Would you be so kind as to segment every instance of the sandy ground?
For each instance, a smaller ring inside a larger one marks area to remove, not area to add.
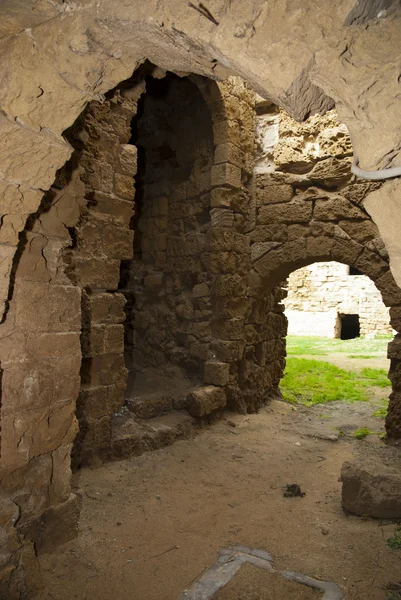
[[[378,432],[383,430],[384,421],[371,416],[376,407],[368,402],[349,405],[339,403],[295,410],[289,405],[275,400],[254,416],[228,415],[190,440],[177,442],[174,446],[125,461],[107,464],[96,470],[84,469],[76,475],[76,486],[83,499],[79,536],[50,555],[42,555],[40,562],[46,584],[41,600],[177,600],[184,589],[216,561],[216,552],[229,545],[243,545],[263,549],[272,554],[276,567],[300,572],[310,576],[336,582],[343,589],[346,600],[385,600],[384,587],[389,581],[401,581],[401,553],[388,549],[386,539],[394,532],[394,524],[345,514],[341,506],[341,484],[339,478],[342,463],[346,460],[373,456],[392,465],[399,463],[400,448],[386,446],[376,435],[357,441],[351,434],[353,429],[365,426]],[[275,596],[267,589],[254,590],[266,580],[265,573],[247,577],[245,571],[217,597],[226,600],[302,599],[316,597],[305,590],[287,589],[276,581]],[[283,498],[283,486],[297,482],[307,495],[295,498]],[[321,438],[336,435],[340,429],[346,434],[335,441]]]

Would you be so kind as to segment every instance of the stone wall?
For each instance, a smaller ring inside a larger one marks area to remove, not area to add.
[[[126,364],[130,372],[128,395],[157,391],[159,387],[190,386],[189,378],[200,384],[203,376],[203,363],[209,351],[211,306],[210,301],[210,199],[211,171],[214,156],[212,124],[210,112],[197,86],[189,80],[170,75],[160,80],[149,79],[139,107],[140,113],[134,127],[133,141],[138,148],[140,171],[136,180],[136,205],[134,259],[125,263],[121,283],[125,295],[128,299],[126,329]]]
[[[401,369],[400,332],[401,322],[398,318],[401,305],[401,291],[390,272],[388,255],[377,228],[364,208],[364,197],[380,189],[380,183],[357,180],[350,172],[351,151],[350,142],[344,126],[338,124],[334,110],[322,117],[317,115],[300,124],[261,98],[257,105],[258,119],[257,140],[258,146],[254,184],[255,221],[249,234],[252,266],[249,277],[255,292],[260,297],[286,279],[291,272],[310,264],[323,261],[337,261],[354,267],[371,279],[381,294],[384,304],[390,308],[390,324],[397,333],[393,342],[389,344],[388,354],[391,361],[389,376],[393,386],[386,425],[388,435],[396,437],[401,436],[401,391],[399,373]]]
[[[355,314],[359,315],[360,335],[369,338],[373,338],[377,335],[384,335],[392,333],[388,308],[383,304],[380,293],[369,278],[361,274],[351,274],[349,266],[334,262],[327,263],[316,263],[293,272],[289,276],[287,285],[288,293],[285,303],[289,335],[319,336],[335,338],[340,337],[341,331],[340,315],[349,314]]]
[[[255,125],[254,94],[239,80],[231,78],[221,85],[198,77],[181,81],[185,92],[181,98],[183,123],[165,106],[160,113],[176,132],[168,131],[168,145],[153,141],[145,153],[149,167],[156,155],[164,173],[151,192],[154,169],[139,172],[136,182],[143,192],[135,217],[133,177],[138,167],[131,126],[145,87],[143,77],[164,73],[144,70],[111,91],[103,101],[93,101],[66,135],[73,152],[70,160],[60,172],[41,206],[26,225],[13,268],[4,330],[2,424],[2,542],[0,598],[21,598],[36,585],[25,576],[36,576],[34,544],[38,551],[75,533],[79,503],[70,490],[70,455],[74,438],[76,464],[106,456],[111,442],[111,417],[124,404],[127,375],[124,354],[142,369],[170,363],[191,374],[196,385],[186,397],[185,406],[193,416],[203,417],[225,406],[244,412],[256,410],[277,392],[284,366],[286,323],[282,301],[286,293],[279,284],[293,270],[317,260],[337,260],[354,266],[373,279],[390,311],[393,328],[401,330],[401,293],[390,274],[387,254],[377,230],[363,206],[363,200],[378,184],[358,183],[349,173],[350,143],[330,112],[326,118],[313,117],[300,126],[266,102],[258,108],[259,116],[267,115],[275,124],[278,142],[267,148],[254,173]],[[401,436],[400,342],[397,336],[390,346],[392,394],[387,425],[388,434]],[[147,129],[155,137],[150,118],[137,119],[137,142],[145,143]],[[199,127],[188,116],[187,94],[193,94]],[[124,345],[124,296],[128,296],[126,341]],[[194,140],[187,139],[185,122],[193,128]],[[165,199],[164,181],[168,184],[167,216]],[[152,321],[141,328],[140,315]],[[134,228],[140,235],[133,246]],[[151,99],[151,112],[159,111]]]

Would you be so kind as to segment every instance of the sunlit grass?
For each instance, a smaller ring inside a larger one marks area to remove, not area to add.
[[[374,358],[377,356],[386,356],[388,343],[392,340],[392,335],[378,337],[375,339],[357,338],[346,340],[314,337],[292,336],[287,336],[287,351],[288,355],[314,355],[325,356],[331,353],[346,353],[351,358]]]
[[[360,401],[367,401],[369,397],[364,381],[357,373],[345,370],[326,362],[311,359],[297,358],[288,358],[284,376],[281,382],[281,391],[285,400],[292,403],[299,403],[309,406],[335,401],[355,402]]]

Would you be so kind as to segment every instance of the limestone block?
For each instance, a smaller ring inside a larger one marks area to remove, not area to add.
[[[197,388],[187,396],[187,408],[190,414],[195,417],[202,417],[207,415],[220,408],[223,408],[226,404],[226,396],[222,388],[211,386]]]
[[[354,265],[358,269],[364,274],[370,277],[374,280],[378,278],[383,274],[388,271],[388,263],[383,260],[379,255],[365,248],[364,248],[361,254]]]
[[[401,518],[401,473],[389,468],[384,464],[344,462],[341,472],[342,490],[342,504],[345,509],[357,515],[385,519],[396,519]]]
[[[106,214],[110,216],[112,220],[121,225],[128,226],[134,213],[134,205],[133,201],[125,200],[119,198],[113,194],[109,194],[95,190],[92,195],[89,204],[89,209],[91,213],[97,213]]]
[[[331,221],[349,219],[361,219],[363,220],[368,218],[367,214],[362,210],[341,196],[339,196],[326,200],[317,200],[316,203],[314,213],[314,219],[322,221]]]
[[[214,160],[215,164],[225,163],[225,162],[233,164],[241,167],[242,159],[241,152],[240,148],[232,143],[228,142],[224,142],[217,145],[215,151]]]
[[[387,357],[391,359],[401,359],[401,334],[397,334],[393,340],[388,344]]]
[[[303,202],[294,201],[283,204],[278,204],[263,206],[259,209],[257,220],[258,225],[260,224],[283,223],[298,223],[309,222],[312,217],[312,206],[310,202]]]
[[[247,252],[248,242],[245,236],[239,233],[234,230],[223,227],[215,227],[211,229],[210,238],[210,251],[234,251],[240,253]]]
[[[211,197],[210,204],[211,208],[231,208],[234,200],[238,192],[234,189],[219,187],[217,187],[211,190]]]
[[[234,120],[228,120],[224,119],[224,120],[217,122],[213,122],[213,133],[214,143],[217,147],[217,145],[229,142],[238,146],[240,146],[240,130],[238,121]]]
[[[210,295],[210,289],[208,284],[204,283],[200,283],[200,284],[195,285],[192,290],[192,294],[193,298],[202,298],[209,297]]]
[[[204,366],[204,382],[207,384],[212,384],[218,386],[223,386],[227,384],[229,380],[229,376],[230,366],[228,363],[213,361],[207,361]]]
[[[4,182],[0,182],[0,214],[3,215],[2,224],[0,231],[0,243],[17,245],[19,232],[24,228],[26,220],[29,214],[35,212],[39,205],[43,194],[42,190],[34,190],[21,185],[15,185]]]
[[[82,179],[88,190],[95,190],[111,194],[113,191],[114,173],[113,168],[109,163],[93,159],[92,155],[86,156],[84,151],[83,153],[82,160],[83,165],[86,167],[82,173]]]
[[[271,242],[278,241],[283,242],[287,241],[288,235],[288,228],[285,224],[275,223],[271,224],[259,225],[249,233],[249,238],[251,243],[260,242]]]
[[[221,164],[213,166],[211,172],[211,183],[212,187],[225,186],[236,188],[241,188],[241,169],[238,167],[230,163],[223,163]]]
[[[292,225],[289,225],[287,229],[288,237],[288,241],[292,241],[297,240],[300,238],[306,238],[311,232],[310,226],[308,225],[296,224]]]
[[[94,290],[117,290],[120,278],[120,260],[98,258],[91,255],[81,255],[74,258],[75,268],[75,272],[77,279],[82,287],[88,287]]]
[[[368,220],[364,220],[361,222],[352,221],[348,221],[344,220],[339,222],[339,225],[351,238],[360,243],[365,243],[377,237],[378,233],[377,227],[373,221]]]
[[[225,227],[232,228],[234,221],[234,214],[232,210],[221,208],[213,208],[210,212],[211,221],[212,227]]]
[[[82,383],[88,385],[95,387],[106,385],[110,385],[114,383],[118,384],[124,382],[126,378],[127,372],[122,354],[102,354],[104,355],[95,356],[89,359],[83,359],[82,364],[81,375]]]
[[[119,293],[108,293],[107,292],[84,296],[84,305],[86,308],[84,316],[84,326],[87,326],[91,323],[96,324],[105,323],[122,323],[125,319],[124,307],[126,302],[125,297]]]
[[[261,258],[267,253],[281,245],[281,242],[256,242],[251,245],[251,262],[255,262]]]
[[[9,291],[10,280],[10,276],[13,264],[13,260],[15,251],[15,247],[7,245],[1,245],[0,248],[0,313],[2,316],[5,308],[5,302],[7,299]]]
[[[129,200],[133,200],[135,195],[134,181],[133,177],[116,173],[114,175],[114,183],[113,190],[114,194],[123,199]]]
[[[401,332],[401,307],[391,307],[390,309],[390,313],[391,325],[397,332]]]
[[[289,184],[276,182],[267,174],[256,173],[255,178],[255,192],[258,205],[272,204],[288,202],[293,198],[293,187]]]
[[[239,340],[243,338],[244,319],[236,317],[238,318],[224,319],[217,319],[212,322],[212,327],[213,335],[218,338],[225,340]]]
[[[391,272],[389,271],[379,277],[375,282],[376,286],[380,291],[382,295],[383,301],[386,306],[392,306],[401,304],[401,288],[397,284]]]
[[[352,178],[351,167],[351,158],[340,160],[334,157],[331,157],[327,159],[319,162],[313,167],[311,172],[307,174],[308,179],[319,184],[330,187],[343,185]]]
[[[237,341],[225,340],[213,339],[211,345],[211,350],[215,355],[217,359],[222,361],[229,362],[233,362],[238,360],[242,357],[245,345],[245,342],[241,341],[242,340]]]
[[[94,325],[88,330],[83,330],[81,340],[83,357],[88,357],[103,354],[114,354],[123,353],[124,349],[124,325]]]
[[[118,167],[119,172],[125,175],[134,176],[137,171],[137,149],[135,145],[131,144],[121,144],[117,155]]]
[[[231,252],[218,252],[214,253],[212,252],[209,256],[209,265],[210,273],[234,273],[238,272],[235,254]]]
[[[388,410],[385,423],[386,427],[387,436],[391,439],[401,439],[401,394],[398,392],[393,392],[390,396]]]

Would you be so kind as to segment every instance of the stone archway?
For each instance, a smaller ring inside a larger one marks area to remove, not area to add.
[[[258,275],[259,294],[263,294],[277,285],[275,294],[280,287],[279,282],[287,278],[291,272],[301,267],[317,262],[326,262],[332,260],[354,266],[365,275],[369,276],[381,294],[384,304],[390,308],[391,325],[397,332],[393,341],[388,344],[388,356],[391,360],[389,375],[392,385],[388,413],[386,419],[386,430],[389,437],[399,438],[401,433],[400,428],[400,413],[399,374],[401,366],[401,354],[399,350],[400,324],[394,318],[394,314],[398,314],[401,298],[401,291],[396,284],[388,268],[380,264],[376,256],[372,256],[370,251],[363,247],[358,249],[355,243],[350,240],[337,240],[333,237],[316,236],[311,238],[310,244],[306,239],[306,244],[285,243],[281,248],[272,250],[270,260],[267,255],[255,270]],[[368,255],[369,261],[365,262]]]

